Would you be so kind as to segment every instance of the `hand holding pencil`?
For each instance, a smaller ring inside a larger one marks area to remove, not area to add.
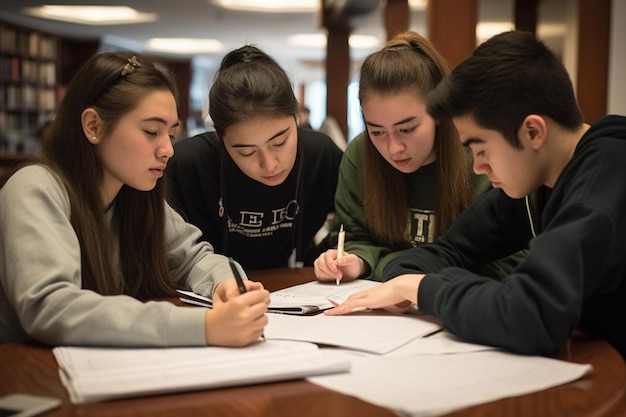
[[[345,228],[341,225],[338,236],[338,242],[337,249],[330,249],[320,255],[314,262],[314,267],[316,278],[321,281],[334,281],[338,286],[342,280],[343,282],[351,281],[365,274],[369,271],[369,266],[357,255],[346,252],[344,248],[345,242]]]
[[[243,279],[233,259],[234,258],[229,258],[229,264],[230,266],[236,281],[240,294],[245,294],[247,291],[246,287],[243,281]],[[262,332],[261,337],[264,341],[265,339],[264,332],[263,334]],[[269,301],[268,300],[267,305],[269,305]]]
[[[205,317],[205,337],[207,345],[224,346],[245,346],[258,340],[264,336],[264,328],[268,322],[266,314],[270,298],[270,294],[261,283],[243,279],[243,275],[235,261],[229,261],[235,279],[229,279],[219,282],[212,295],[213,307],[206,310]]]
[[[338,240],[337,255],[336,259],[338,260],[342,259],[342,258],[344,254],[345,234],[344,228],[342,223],[338,236]],[[342,277],[340,276],[336,278],[336,285],[338,286]]]

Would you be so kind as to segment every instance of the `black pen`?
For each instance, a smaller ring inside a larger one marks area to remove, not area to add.
[[[246,288],[241,275],[232,257],[229,258],[229,263],[236,280],[240,294],[243,294],[247,292]]]
[[[243,294],[247,292],[243,279],[232,257],[229,257],[229,264],[234,275],[237,283],[240,294]],[[265,339],[263,332],[261,336],[264,341]]]

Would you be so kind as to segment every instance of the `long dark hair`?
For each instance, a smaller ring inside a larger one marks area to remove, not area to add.
[[[124,185],[115,199],[110,229],[107,221],[100,190],[104,175],[101,159],[96,147],[85,137],[81,123],[81,112],[87,108],[95,109],[103,121],[103,135],[110,133],[122,117],[134,109],[147,94],[156,91],[170,91],[177,100],[177,92],[174,82],[163,68],[158,68],[145,57],[136,57],[137,66],[132,66],[132,72],[122,73],[135,54],[124,52],[96,54],[89,59],[70,82],[53,120],[42,139],[42,161],[58,174],[66,187],[71,205],[71,221],[81,246],[82,286],[106,295],[123,293],[140,298],[148,298],[173,294],[168,272],[165,229],[165,188],[161,179],[152,191],[139,191]],[[116,247],[114,241],[119,241],[120,276],[112,265],[111,253]]]
[[[448,66],[444,60],[427,40],[415,32],[403,32],[388,42],[381,50],[370,55],[364,61],[360,71],[359,98],[361,103],[373,96],[386,97],[407,92],[412,92],[421,99],[425,100],[426,94],[440,82],[448,72]],[[363,192],[365,217],[371,229],[379,239],[392,245],[408,245],[407,229],[409,201],[409,189],[406,175],[392,167],[374,147],[366,130],[367,139],[364,148],[364,163],[361,186]],[[437,161],[435,236],[444,234],[461,212],[471,203],[472,193],[468,160],[451,120],[438,120],[434,144]]]
[[[228,53],[223,59],[209,94],[209,114],[212,120],[218,137],[222,138],[226,129],[233,124],[254,118],[266,116],[271,117],[292,115],[297,119],[298,111],[298,102],[293,91],[293,86],[287,74],[274,59],[258,48],[251,45],[245,45]]]

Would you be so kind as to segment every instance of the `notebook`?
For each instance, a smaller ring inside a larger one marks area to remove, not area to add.
[[[293,296],[286,298],[279,296],[272,296],[270,304],[268,307],[268,312],[273,313],[299,315],[309,315],[316,314],[322,311],[333,307],[332,302],[325,298],[320,297]],[[188,304],[202,306],[212,308],[212,299],[193,292],[179,289],[178,291],[180,300]]]
[[[53,353],[57,361],[62,382],[67,390],[72,403],[77,404],[168,393],[264,383],[302,378],[311,376],[348,371],[350,362],[325,352],[312,343],[274,340],[254,344],[245,348],[210,347],[158,348],[72,347],[54,347]]]
[[[268,312],[275,313],[297,315],[314,315],[331,308],[347,299],[353,293],[380,285],[380,282],[367,280],[354,280],[337,285],[333,282],[327,282],[313,281],[272,292]],[[212,302],[210,298],[188,291],[179,289],[180,300],[189,304],[212,308]]]

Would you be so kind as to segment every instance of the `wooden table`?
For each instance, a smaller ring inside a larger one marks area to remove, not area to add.
[[[202,416],[221,417],[290,416],[303,417],[314,416],[397,417],[393,412],[302,380],[233,388],[186,393],[82,405],[72,405],[59,378],[56,363],[50,348],[34,342],[0,345],[0,396],[20,392],[57,397],[63,400],[62,407],[49,412],[44,416],[144,416],[149,417],[182,416],[189,417]],[[531,394],[505,399],[468,408],[446,415],[448,417],[518,416],[545,417],[565,416],[570,417],[594,416],[619,417],[626,416],[626,366],[620,355],[607,342],[577,333],[572,339],[570,352],[562,352],[557,357],[575,362],[593,364],[593,374],[572,383]],[[262,282],[271,291],[312,280],[314,276],[311,268],[296,269],[277,269],[248,272],[250,278]]]

